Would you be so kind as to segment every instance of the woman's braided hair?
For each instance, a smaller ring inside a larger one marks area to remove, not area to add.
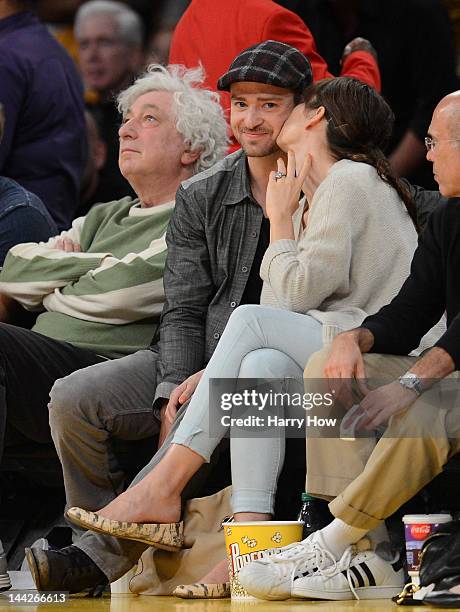
[[[328,122],[326,134],[330,151],[336,160],[347,159],[368,164],[374,167],[381,179],[395,189],[403,202],[417,230],[418,228],[415,204],[409,190],[401,180],[393,174],[389,161],[384,153],[390,139],[394,122],[394,114],[385,100],[369,85],[349,77],[325,79],[310,86],[302,93],[306,109],[316,109],[322,106],[325,108],[325,117]]]

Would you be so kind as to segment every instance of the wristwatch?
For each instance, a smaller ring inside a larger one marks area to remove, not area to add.
[[[421,379],[415,374],[409,371],[404,374],[398,378],[398,382],[405,388],[414,391],[419,397],[423,393],[424,389],[423,388]]]

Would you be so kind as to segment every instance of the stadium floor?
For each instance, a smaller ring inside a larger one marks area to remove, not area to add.
[[[279,610],[287,612],[306,612],[307,607],[314,608],[311,612],[349,612],[353,610],[361,612],[381,612],[388,610],[411,612],[418,612],[436,609],[426,606],[422,607],[400,607],[387,600],[332,602],[307,601],[261,602],[252,601],[248,602],[230,602],[230,600],[182,600],[171,597],[161,597],[122,595],[106,596],[100,599],[88,599],[73,595],[66,603],[49,605],[43,604],[36,606],[21,606],[21,604],[9,604],[8,592],[0,594],[0,611],[9,610],[16,612],[30,612],[34,610],[44,611],[89,612],[145,612],[155,610],[163,612],[275,612]]]

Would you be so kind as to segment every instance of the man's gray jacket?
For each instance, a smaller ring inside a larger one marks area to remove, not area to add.
[[[245,154],[240,149],[212,167],[182,183],[177,193],[175,207],[166,236],[168,252],[164,276],[166,301],[162,314],[158,347],[157,386],[155,399],[168,398],[173,389],[190,375],[203,368],[209,360],[232,312],[241,302],[254,259],[261,229],[263,211],[252,196]]]

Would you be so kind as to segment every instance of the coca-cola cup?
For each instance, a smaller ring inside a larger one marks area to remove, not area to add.
[[[424,542],[440,524],[448,522],[452,520],[451,514],[443,513],[441,514],[432,514],[404,515],[402,519],[405,527],[406,557],[407,557],[408,573],[414,583],[419,585],[420,554]]]

